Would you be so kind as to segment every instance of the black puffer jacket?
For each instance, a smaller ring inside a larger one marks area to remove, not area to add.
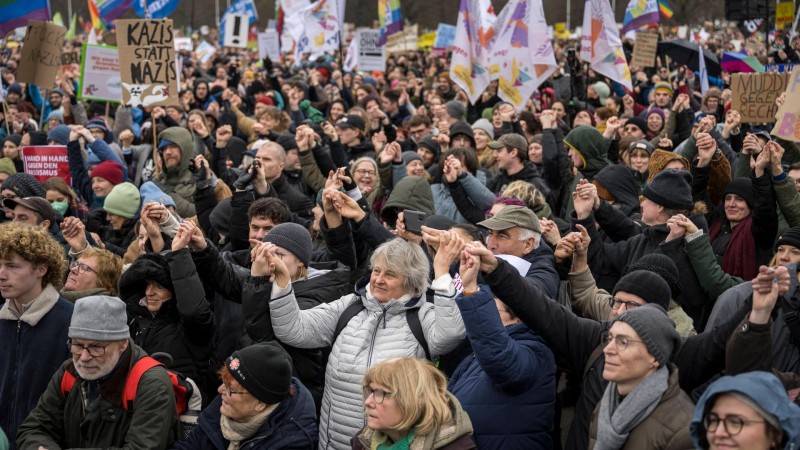
[[[139,257],[121,277],[119,285],[120,296],[127,304],[129,326],[132,340],[150,354],[161,352],[168,353],[172,358],[172,364],[166,364],[169,369],[185,374],[200,384],[206,369],[214,332],[214,318],[205,297],[205,293],[188,250],[184,249],[177,252],[170,253],[165,257],[158,254],[149,254]],[[171,291],[172,299],[165,302],[157,313],[153,314],[140,302],[145,296],[148,281],[154,281]]]
[[[508,185],[515,181],[519,180],[527,182],[533,185],[543,194],[551,208],[555,209],[555,203],[552,192],[547,182],[542,178],[540,173],[536,166],[531,161],[525,161],[523,169],[513,175],[509,175],[505,170],[500,170],[500,172],[487,182],[487,187],[493,192],[498,195],[504,191]]]

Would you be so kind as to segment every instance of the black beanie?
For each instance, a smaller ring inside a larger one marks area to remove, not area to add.
[[[285,249],[290,252],[303,262],[306,268],[309,267],[312,251],[312,243],[309,231],[301,225],[290,222],[279,224],[271,230],[263,237],[263,242],[269,242]]]
[[[14,192],[18,196],[22,198],[33,197],[40,197],[44,198],[46,196],[46,192],[42,184],[31,175],[26,173],[17,173],[12,175],[3,182],[1,189],[4,190],[8,189]]]
[[[776,244],[776,248],[781,245],[786,245],[794,247],[800,249],[800,226],[795,226],[786,231],[784,234],[779,237]]]
[[[292,375],[292,359],[278,343],[272,341],[255,344],[234,352],[226,361],[226,367],[236,381],[258,400],[267,404],[271,405],[280,403],[285,396],[289,394]]]
[[[744,199],[749,208],[752,210],[754,206],[754,196],[752,182],[749,178],[736,178],[727,185],[723,191],[723,198],[728,194],[734,194],[739,196]]]
[[[675,169],[668,169],[662,171],[656,175],[652,181],[644,187],[642,194],[644,197],[663,207],[678,210],[691,210],[694,206],[691,185],[692,178],[690,173],[686,171],[679,171]]]
[[[638,296],[648,303],[656,304],[664,309],[668,309],[671,296],[670,288],[666,281],[657,274],[643,270],[635,270],[622,277],[616,284],[614,288],[614,295],[621,291]]]
[[[285,151],[296,150],[299,148],[296,142],[295,136],[291,134],[282,134],[277,137],[278,138],[274,141],[281,146]]]
[[[438,161],[441,153],[441,149],[438,143],[430,136],[426,136],[425,138],[420,141],[417,145],[418,148],[425,148],[429,150],[434,153],[434,162]]]
[[[645,120],[641,118],[637,117],[630,117],[626,122],[626,126],[629,125],[633,125],[640,129],[643,133],[647,134],[647,125]]]
[[[680,293],[680,276],[676,265],[671,258],[663,254],[657,253],[652,253],[642,257],[635,262],[627,266],[623,270],[622,275],[639,270],[643,270],[655,273],[667,282],[670,288],[672,299],[676,299]]]

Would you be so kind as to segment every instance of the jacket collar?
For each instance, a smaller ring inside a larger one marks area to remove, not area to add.
[[[0,320],[18,320],[24,322],[32,327],[36,326],[41,319],[50,311],[57,302],[60,297],[59,293],[52,284],[48,284],[43,290],[38,297],[33,300],[30,307],[18,317],[11,307],[12,301],[7,299],[0,312]]]

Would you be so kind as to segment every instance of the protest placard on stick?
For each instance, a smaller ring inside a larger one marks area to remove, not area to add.
[[[636,38],[631,65],[638,68],[655,67],[655,62],[657,54],[658,34],[644,32],[636,33]]]
[[[80,88],[78,92],[78,99],[84,99],[119,103],[122,99],[122,89],[120,75],[120,66],[117,48],[89,44],[83,46],[84,53],[81,66]]]
[[[63,26],[59,26],[48,22],[38,21],[29,21],[25,37],[18,69],[16,73],[16,81],[35,84],[44,88],[50,88],[53,84],[58,71],[62,65],[62,49],[66,30]]]
[[[775,117],[776,123],[771,134],[780,138],[796,142],[800,142],[800,65],[796,65],[789,76],[786,89],[786,97],[784,103],[779,109]]]
[[[178,105],[178,71],[175,56],[173,26],[172,20],[127,19],[114,21],[117,29],[123,104],[133,106],[157,106]]]
[[[770,123],[775,121],[775,115],[778,109],[775,101],[786,89],[789,77],[788,73],[767,74],[763,73],[739,73],[731,75],[732,108],[740,113],[742,123]]]

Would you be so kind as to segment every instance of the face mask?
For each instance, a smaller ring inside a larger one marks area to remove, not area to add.
[[[55,202],[51,203],[52,208],[57,212],[63,217],[68,209],[69,205],[67,202]]]

